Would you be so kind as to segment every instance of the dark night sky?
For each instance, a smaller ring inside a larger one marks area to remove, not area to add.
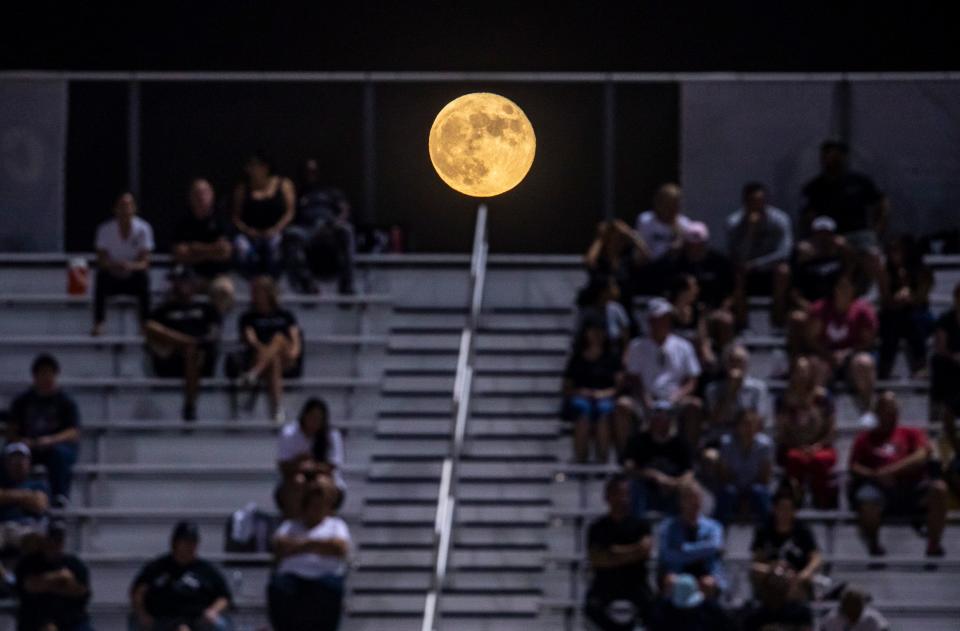
[[[948,70],[958,67],[957,23],[945,7],[951,3],[901,2],[888,10],[868,1],[817,3],[751,2],[511,2],[369,2],[359,1],[288,3],[237,0],[154,3],[155,8],[131,7],[147,3],[22,2],[6,6],[0,30],[0,65],[6,68],[153,70],[458,70],[492,71],[585,70],[708,71]]]

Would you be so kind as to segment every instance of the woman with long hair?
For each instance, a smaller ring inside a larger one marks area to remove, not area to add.
[[[260,150],[251,154],[245,165],[245,179],[235,187],[233,197],[233,222],[238,232],[234,245],[239,268],[247,276],[266,274],[276,278],[281,273],[281,246],[283,231],[294,220],[296,199],[295,187],[290,179],[276,174],[271,160]]]
[[[304,492],[321,477],[332,480],[337,491],[336,508],[342,503],[345,486],[341,472],[344,456],[342,437],[340,431],[330,425],[329,409],[324,399],[312,397],[304,403],[297,420],[288,423],[281,428],[278,440],[278,465],[282,480],[276,492],[276,500],[283,515],[289,519],[299,516],[299,509]]]

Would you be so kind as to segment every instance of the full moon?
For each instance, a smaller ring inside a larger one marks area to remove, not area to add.
[[[429,151],[432,163],[440,178],[453,189],[470,196],[488,197],[500,194],[513,188],[523,180],[532,165],[536,148],[536,139],[532,125],[522,110],[509,99],[493,93],[470,93],[451,101],[438,114],[431,128],[429,138]]]

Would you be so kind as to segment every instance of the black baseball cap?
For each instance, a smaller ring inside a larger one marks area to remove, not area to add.
[[[197,525],[193,522],[184,520],[177,523],[174,528],[171,537],[171,541],[174,542],[181,540],[186,540],[195,542],[199,541],[199,530]]]

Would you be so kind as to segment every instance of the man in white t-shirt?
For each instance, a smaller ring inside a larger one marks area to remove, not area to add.
[[[284,521],[275,533],[273,545],[279,565],[267,588],[270,621],[275,631],[291,631],[305,629],[332,630],[337,628],[341,613],[344,586],[352,545],[349,529],[344,521],[332,513],[331,497],[335,490],[331,482],[325,481],[307,491],[303,499],[302,519]]]
[[[657,294],[666,288],[672,275],[672,261],[678,256],[683,244],[683,236],[691,220],[682,213],[682,190],[675,182],[661,185],[654,196],[652,209],[639,213],[636,223],[636,229],[646,246],[650,261],[639,270],[638,285],[641,294]]]
[[[145,321],[150,308],[149,257],[155,246],[152,228],[147,222],[137,217],[137,205],[132,193],[126,192],[118,196],[113,209],[114,219],[102,223],[97,229],[95,244],[97,259],[97,269],[94,294],[94,325],[92,333],[95,337],[103,333],[106,300],[109,296],[122,295],[134,296],[138,304],[138,312],[141,324]]]
[[[702,402],[694,394],[701,369],[694,347],[689,341],[671,332],[673,308],[669,302],[662,298],[652,298],[648,305],[648,336],[636,338],[630,342],[624,356],[624,360],[627,392],[618,401],[614,421],[619,424],[618,430],[628,432],[636,415],[644,416],[652,409],[655,402],[666,401],[680,411],[678,417],[685,434],[698,430],[701,419]]]

